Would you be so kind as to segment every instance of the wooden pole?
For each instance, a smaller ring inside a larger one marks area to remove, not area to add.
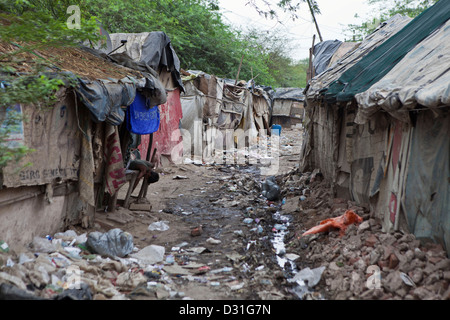
[[[313,37],[312,43],[312,47],[310,48],[309,57],[309,65],[307,75],[307,82],[309,82],[314,76],[314,69],[312,61],[313,52],[315,43],[315,34]]]
[[[317,21],[316,20],[312,6],[310,0],[307,0],[307,2],[309,6],[311,13],[312,16],[316,27],[316,29],[318,33],[320,41],[321,42],[323,41],[318,25]]]
[[[238,71],[235,83],[236,86],[239,78],[240,71],[242,66],[244,55],[242,55]]]

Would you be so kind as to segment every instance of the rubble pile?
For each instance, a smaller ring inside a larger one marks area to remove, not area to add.
[[[0,300],[113,300],[148,299],[152,300],[173,298],[177,299],[184,298],[184,294],[176,289],[176,284],[173,279],[181,276],[190,277],[204,273],[209,270],[208,266],[195,263],[195,256],[190,262],[189,255],[194,256],[202,252],[193,250],[189,252],[185,251],[182,267],[174,261],[182,248],[174,248],[168,253],[163,246],[151,245],[141,249],[134,247],[131,253],[124,253],[124,257],[118,257],[116,253],[133,245],[131,235],[119,229],[113,229],[99,236],[97,231],[89,234],[77,235],[75,231],[71,230],[44,238],[36,237],[28,247],[11,248],[5,242],[0,253]],[[98,238],[108,238],[108,244],[97,246]],[[102,250],[102,254],[97,253]]]
[[[0,239],[0,299],[75,299],[79,300],[178,299],[190,299],[185,292],[186,288],[202,288],[225,299],[290,299],[371,300],[400,299],[405,300],[450,299],[450,260],[441,246],[430,242],[421,242],[411,234],[398,231],[385,233],[371,211],[345,199],[334,198],[330,186],[318,170],[303,173],[296,169],[271,177],[261,176],[257,165],[244,166],[213,166],[209,172],[214,179],[209,193],[196,199],[186,201],[177,196],[167,210],[161,210],[161,218],[173,215],[196,227],[190,230],[185,242],[162,246],[151,244],[138,248],[133,241],[133,235],[119,229],[111,229],[104,233],[95,231],[79,235],[72,230],[45,237],[36,237],[28,247],[13,247]],[[304,235],[307,231],[325,220],[342,216],[350,211],[361,218],[346,227],[342,235],[335,229]],[[173,227],[168,221],[161,219],[148,225],[148,232],[157,232],[162,236]]]
[[[295,179],[308,183],[300,186],[306,196],[299,199],[299,211],[294,214],[297,223],[295,237],[286,247],[302,256],[297,261],[299,270],[307,266],[311,268],[325,267],[320,283],[314,287],[315,297],[336,300],[346,300],[350,299],[367,300],[376,299],[429,300],[450,299],[450,261],[441,245],[429,242],[420,242],[413,234],[397,231],[390,233],[384,232],[380,223],[369,210],[344,199],[332,198],[330,189],[326,182],[322,180],[319,171],[312,173],[306,173]],[[363,223],[350,225],[342,237],[337,230],[321,233],[301,236],[304,231],[325,219],[342,215],[347,210],[352,210],[363,218]],[[285,185],[290,187],[292,182]]]

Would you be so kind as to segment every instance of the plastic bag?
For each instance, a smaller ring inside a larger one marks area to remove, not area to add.
[[[347,210],[344,214],[338,217],[322,220],[320,224],[316,226],[309,229],[309,230],[302,234],[302,236],[313,234],[321,232],[326,232],[332,229],[332,228],[336,228],[340,230],[340,236],[344,235],[347,227],[352,224],[359,224],[364,220],[359,216],[352,210]]]
[[[168,221],[157,221],[159,222],[155,222],[149,225],[148,230],[151,231],[164,231],[169,230]]]
[[[280,188],[277,184],[274,176],[270,176],[272,177],[268,177],[262,185],[262,195],[267,198],[267,200],[271,201],[275,201],[279,199],[280,195]]]
[[[89,250],[93,252],[104,256],[115,257],[123,257],[127,255],[132,252],[134,247],[132,235],[119,229],[112,229],[105,233],[97,232],[93,232],[89,234],[86,242],[86,246]]]

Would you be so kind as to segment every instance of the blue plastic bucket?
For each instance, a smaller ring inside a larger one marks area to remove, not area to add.
[[[272,125],[272,129],[271,130],[272,134],[279,135],[281,134],[281,129],[282,129],[281,125],[275,124],[276,125]]]

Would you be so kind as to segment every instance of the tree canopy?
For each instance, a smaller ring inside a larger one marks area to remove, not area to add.
[[[360,24],[359,25],[353,24],[348,25],[346,35],[348,41],[361,41],[366,36],[373,32],[377,28],[379,24],[387,20],[394,15],[399,14],[413,18],[415,17],[428,8],[435,4],[439,0],[366,0],[368,5],[374,7],[373,14]]]
[[[224,23],[218,5],[218,0],[159,0],[155,1],[141,0],[0,0],[0,127],[0,181],[2,168],[10,161],[18,161],[31,150],[24,146],[13,146],[7,143],[8,136],[22,120],[19,115],[14,113],[14,105],[32,103],[42,107],[52,104],[62,80],[48,78],[43,71],[52,66],[52,62],[37,55],[36,50],[44,48],[75,46],[89,41],[98,42],[101,38],[98,31],[98,22],[110,33],[136,33],[154,31],[163,31],[169,36],[180,60],[182,69],[200,70],[224,78],[235,78],[242,58],[243,62],[239,79],[249,80],[255,78],[255,83],[275,87],[304,87],[306,83],[306,62],[294,63],[288,56],[289,47],[287,41],[276,32],[270,33],[253,30],[237,30]],[[26,74],[19,74],[15,67],[24,64],[24,53],[31,54],[37,57]],[[295,13],[296,5],[294,0],[280,0],[278,6]],[[74,6],[79,15],[72,22],[71,10]],[[315,4],[315,0],[300,0],[309,2]],[[253,5],[257,8],[257,3],[253,1]]]
[[[94,19],[98,20],[109,33],[136,33],[154,31],[163,31],[170,37],[172,44],[180,59],[182,68],[188,70],[199,70],[225,78],[235,78],[242,58],[243,62],[240,74],[241,79],[249,80],[254,76],[258,76],[255,81],[260,84],[277,87],[282,86],[303,87],[307,84],[303,79],[294,73],[300,68],[289,56],[287,50],[287,41],[275,33],[268,34],[265,32],[237,30],[224,23],[217,0],[161,0],[155,1],[139,0],[1,0],[9,4],[2,9],[18,15],[37,14],[45,15],[52,21],[63,23],[68,17],[66,10],[69,5],[79,5],[84,27],[85,22]],[[294,14],[300,2],[306,1],[283,0],[276,4],[280,7],[290,11]],[[248,2],[257,10],[264,14],[265,7],[254,0]],[[312,2],[316,9],[317,4],[312,0],[307,0]],[[270,17],[276,13],[272,9]]]

